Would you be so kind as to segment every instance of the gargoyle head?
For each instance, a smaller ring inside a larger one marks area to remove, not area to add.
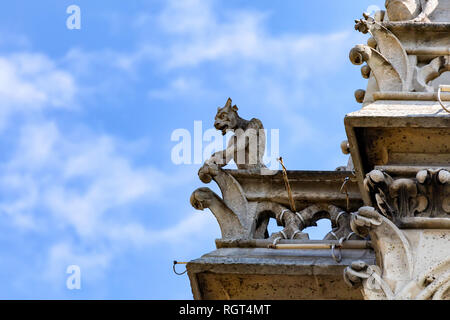
[[[239,117],[237,113],[238,109],[236,105],[232,106],[232,102],[231,98],[228,98],[227,102],[223,108],[218,107],[217,113],[215,117],[215,121],[214,126],[217,130],[221,131],[224,136],[228,130],[233,130],[237,128],[238,122]]]
[[[364,34],[367,34],[370,30],[369,24],[373,24],[374,23],[374,19],[367,14],[365,13],[363,13],[364,19],[356,20],[355,21],[355,30],[356,30]]]
[[[205,208],[209,208],[211,203],[215,197],[213,192],[208,188],[199,188],[193,192],[190,198],[190,202],[193,207],[198,210],[204,210]]]

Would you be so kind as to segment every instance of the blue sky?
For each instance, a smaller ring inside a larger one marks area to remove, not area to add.
[[[318,0],[310,2],[294,0],[275,1],[155,0],[146,1],[54,0],[27,1],[17,0],[3,3],[0,15],[0,184],[0,298],[31,299],[192,299],[187,276],[178,277],[172,273],[172,260],[184,261],[196,258],[214,249],[214,239],[220,237],[219,227],[209,211],[199,212],[189,206],[190,193],[203,184],[197,178],[198,164],[176,166],[171,160],[171,132],[182,127],[193,132],[194,121],[202,121],[204,129],[212,128],[215,112],[230,96],[239,107],[242,118],[260,118],[266,129],[280,129],[280,152],[290,170],[332,170],[348,161],[338,146],[345,137],[343,119],[345,114],[360,108],[352,96],[355,90],[367,86],[358,69],[348,61],[349,50],[366,38],[352,29],[355,21],[371,4],[383,8],[384,1],[344,1]],[[81,30],[68,30],[66,8],[74,3],[81,8]],[[68,290],[66,269],[70,264],[81,267],[81,290]],[[327,232],[325,223],[310,232],[311,238],[319,238]]]

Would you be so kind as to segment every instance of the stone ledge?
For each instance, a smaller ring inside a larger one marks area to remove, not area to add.
[[[188,263],[187,268],[193,293],[195,299],[362,299],[361,291],[346,287],[343,278],[343,269],[356,260],[361,260],[372,266],[375,262],[374,252],[370,249],[342,249],[342,261],[338,263],[333,258],[330,250],[279,250],[260,248],[222,248],[205,255],[200,258]]]
[[[373,97],[375,101],[381,100],[388,101],[431,101],[437,104],[438,98],[438,92],[374,92]],[[450,101],[450,94],[446,93],[441,93],[441,101]]]
[[[350,179],[346,185],[349,198],[350,210],[357,210],[363,203],[359,190],[356,178],[352,172],[348,171],[287,171],[287,173],[291,187],[293,196],[298,210],[317,203],[329,203],[344,208],[346,207],[346,194],[341,191],[342,184],[346,178]],[[256,202],[265,201],[273,201],[284,205],[289,206],[289,201],[285,187],[283,177],[281,171],[274,171],[272,175],[262,175],[248,171],[242,170],[223,170],[232,176],[241,186],[247,200]]]
[[[397,22],[385,22],[379,23],[394,33],[399,32],[408,32],[412,31],[417,32],[446,32],[446,33],[450,32],[450,23],[444,22],[437,22],[423,23],[403,21]]]
[[[276,243],[282,245],[304,245],[313,247],[319,245],[326,245],[331,247],[333,245],[337,246],[342,246],[343,249],[370,249],[371,245],[370,241],[360,240],[350,240],[344,241],[341,245],[338,240],[281,240]],[[216,239],[216,246],[218,249],[225,248],[262,248],[267,249],[271,244],[272,246],[273,241],[266,239],[242,240],[243,239],[231,240]]]
[[[352,157],[362,196],[366,205],[372,205],[370,198],[363,185],[364,176],[376,167],[384,166],[396,171],[395,166],[398,170],[409,166],[420,167],[445,167],[450,161],[450,147],[448,143],[450,136],[450,114],[444,111],[437,102],[425,101],[377,101],[347,115],[344,120]]]

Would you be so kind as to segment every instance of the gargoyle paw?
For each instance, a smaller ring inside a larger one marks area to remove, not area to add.
[[[368,235],[369,230],[382,224],[382,217],[377,211],[377,210],[372,207],[361,207],[357,213],[353,213],[351,218],[350,225],[352,230],[359,235],[364,237]]]
[[[220,169],[219,168],[217,164],[211,163],[206,163],[198,170],[198,175],[201,181],[205,183],[209,183],[213,180],[211,179],[218,174]]]

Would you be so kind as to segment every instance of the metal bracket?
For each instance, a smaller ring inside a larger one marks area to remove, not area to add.
[[[177,272],[175,266],[178,264],[182,264],[186,265],[187,263],[188,262],[183,262],[173,261],[173,270],[175,274],[180,275],[180,276],[185,274],[187,272],[187,268],[184,272],[181,273]]]
[[[441,85],[439,86],[438,95],[438,100],[441,106],[446,112],[450,113],[450,109],[444,105],[441,99],[441,92],[450,92],[450,86],[448,85]]]

